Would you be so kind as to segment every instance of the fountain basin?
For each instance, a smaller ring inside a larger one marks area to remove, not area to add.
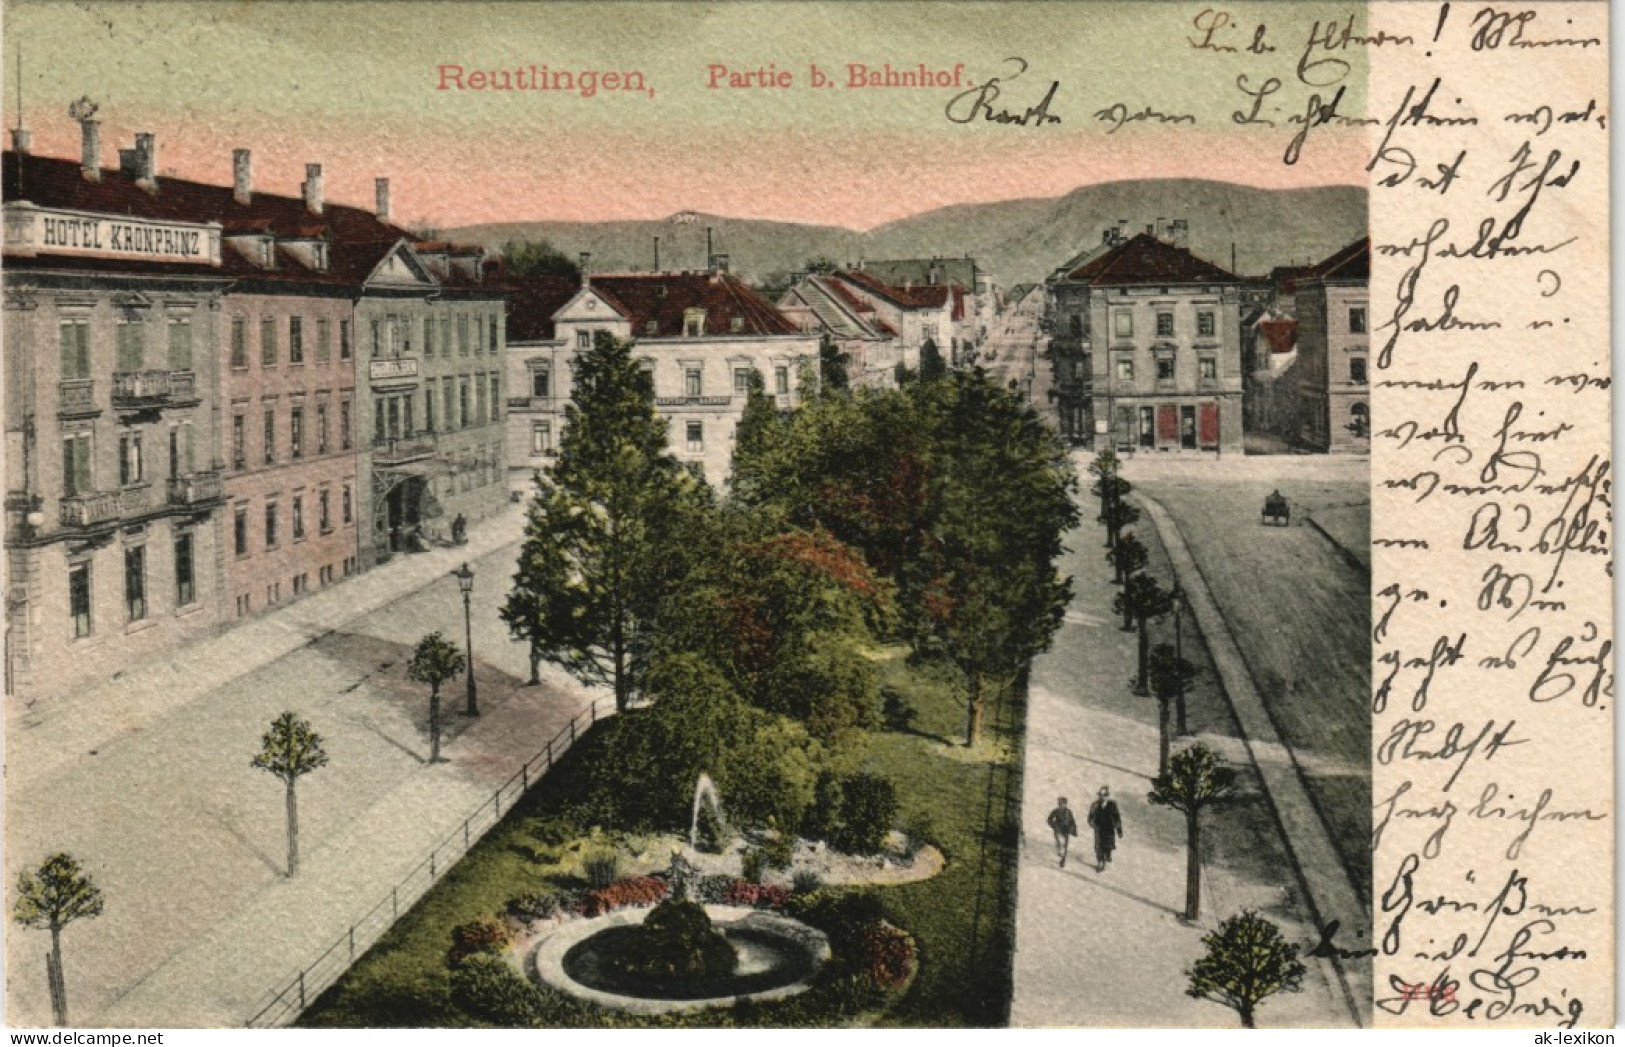
[[[706,905],[705,912],[739,955],[738,968],[730,975],[691,980],[640,979],[614,972],[607,960],[649,915],[651,909],[628,909],[565,924],[538,943],[533,954],[533,970],[540,983],[600,1006],[641,1014],[728,1007],[746,999],[762,1001],[784,998],[807,990],[814,975],[831,954],[824,933],[783,915],[742,907]]]

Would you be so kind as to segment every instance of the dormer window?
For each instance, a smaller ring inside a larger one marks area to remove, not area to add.
[[[697,308],[684,310],[684,337],[691,338],[698,338],[703,336],[705,331],[705,310]]]
[[[736,316],[731,318],[730,323],[730,333],[741,333],[744,329],[744,317]]]

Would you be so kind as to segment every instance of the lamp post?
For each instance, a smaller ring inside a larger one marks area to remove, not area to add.
[[[1174,617],[1176,648],[1176,660],[1182,660],[1182,618],[1187,606],[1187,595],[1176,578],[1171,595]],[[1185,686],[1182,675],[1177,697],[1177,733],[1181,735],[1187,733],[1186,719]]]
[[[462,594],[465,612],[465,641],[467,657],[466,678],[466,692],[467,698],[464,716],[479,716],[472,649],[471,618],[470,602],[474,578],[474,573],[465,562],[459,569],[451,573],[456,577]]]

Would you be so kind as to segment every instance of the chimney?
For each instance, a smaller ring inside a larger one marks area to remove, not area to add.
[[[578,256],[578,266],[580,273],[583,287],[590,283],[590,266],[591,252],[580,252]]]
[[[82,151],[81,170],[84,177],[91,181],[100,181],[99,133],[100,121],[87,119],[81,121],[82,133]]]
[[[306,178],[302,186],[302,192],[305,204],[311,214],[318,215],[323,214],[323,193],[322,168],[320,164],[312,163],[306,163]]]
[[[1189,224],[1187,219],[1177,218],[1172,220],[1170,227],[1172,240],[1175,246],[1184,249],[1189,249]]]
[[[156,177],[157,163],[155,134],[148,132],[138,132],[135,137],[136,167],[136,181],[138,186],[148,190],[155,190],[157,185]]]
[[[12,134],[13,150],[20,155],[28,155],[31,147],[31,132],[20,126],[13,129]]]
[[[660,272],[660,236],[653,236],[653,263],[652,272]]]
[[[389,222],[391,213],[390,188],[389,178],[385,177],[375,178],[375,214],[380,221]]]
[[[729,255],[725,253],[715,254],[710,256],[710,269],[715,273],[725,273],[729,272],[730,262]]]
[[[252,201],[252,175],[250,150],[243,148],[233,149],[232,155],[234,183],[233,195],[236,203],[247,207]]]

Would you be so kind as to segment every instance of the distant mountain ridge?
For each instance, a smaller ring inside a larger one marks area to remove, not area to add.
[[[1125,219],[1131,233],[1162,219],[1186,218],[1190,225],[1190,248],[1201,257],[1229,269],[1245,275],[1265,275],[1274,266],[1319,261],[1366,233],[1367,195],[1364,187],[1338,186],[1276,190],[1192,178],[1108,182],[1080,187],[1062,196],[953,205],[901,219],[861,232],[840,227],[685,213],[665,219],[592,222],[535,221],[486,224],[442,230],[444,236],[497,249],[509,239],[546,239],[571,257],[590,251],[592,268],[605,271],[651,270],[655,263],[654,237],[659,237],[661,269],[698,269],[706,264],[706,228],[710,227],[714,252],[727,254],[733,271],[757,282],[775,283],[820,255],[845,265],[860,259],[974,255],[1003,287],[1041,280],[1072,255],[1100,241],[1102,229]]]

